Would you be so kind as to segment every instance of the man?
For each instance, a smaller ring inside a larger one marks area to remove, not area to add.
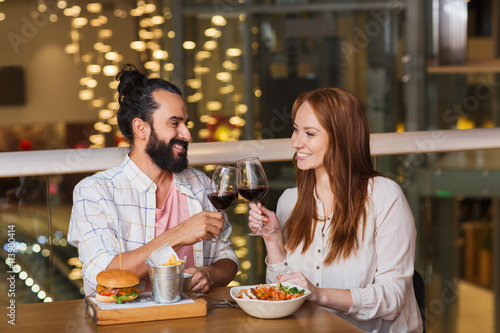
[[[78,247],[86,296],[95,293],[97,274],[102,270],[120,267],[134,272],[143,280],[138,288],[145,289],[148,275],[145,259],[155,250],[167,243],[181,256],[186,256],[185,272],[193,274],[192,290],[204,293],[214,286],[226,286],[236,275],[238,261],[229,238],[231,228],[226,216],[216,210],[207,199],[209,178],[201,172],[187,167],[187,147],[191,136],[187,125],[189,120],[186,105],[178,88],[174,85],[161,79],[148,79],[132,65],[125,65],[117,76],[120,106],[117,115],[120,130],[130,140],[131,149],[121,166],[117,166],[84,179],[75,187],[73,207],[68,235],[69,243]]]

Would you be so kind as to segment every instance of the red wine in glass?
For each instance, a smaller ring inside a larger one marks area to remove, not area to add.
[[[214,206],[216,208],[220,210],[224,210],[234,204],[235,204],[238,198],[238,193],[235,191],[230,191],[226,192],[222,192],[222,193],[215,192],[208,194],[208,197],[211,202]]]
[[[241,196],[251,202],[260,202],[263,197],[265,196],[269,189],[269,186],[263,185],[259,186],[258,186],[243,188],[239,188],[239,192]]]
[[[267,178],[261,163],[257,156],[245,159],[239,160],[238,159],[237,164],[239,179],[239,184],[238,191],[241,196],[251,202],[256,203],[260,202],[264,196],[265,196],[269,189]],[[257,230],[249,234],[250,236],[263,235],[274,231],[275,229],[271,229],[261,224]]]
[[[238,170],[233,167],[219,165],[216,168],[212,176],[209,187],[207,196],[208,198],[215,208],[222,212],[236,202],[238,198]],[[219,236],[212,238],[212,242],[217,242],[221,236],[220,234]]]

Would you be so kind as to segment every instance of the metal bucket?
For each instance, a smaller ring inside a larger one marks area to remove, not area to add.
[[[182,298],[182,290],[184,274],[184,263],[179,265],[167,266],[152,266],[148,265],[148,269],[152,292],[153,300],[157,303],[172,303],[179,302]]]

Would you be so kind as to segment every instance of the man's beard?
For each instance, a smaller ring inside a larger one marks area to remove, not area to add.
[[[178,173],[186,169],[188,165],[187,154],[188,141],[172,138],[168,144],[159,140],[152,126],[151,127],[151,135],[146,148],[146,152],[157,166],[162,169],[169,172]],[[184,147],[185,152],[179,154],[177,158],[173,151],[173,144],[178,144]]]

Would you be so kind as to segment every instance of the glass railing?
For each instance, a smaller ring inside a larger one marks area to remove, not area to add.
[[[460,280],[488,291],[491,302],[489,323],[493,328],[495,290],[496,280],[492,277],[498,265],[492,259],[498,251],[493,240],[498,232],[498,205],[500,194],[500,169],[500,128],[372,134],[371,147],[376,168],[399,183],[405,192],[415,217],[418,234],[416,258],[416,269],[422,273],[426,282],[428,321],[430,331],[454,331],[460,320],[460,305],[465,303],[466,291],[462,292]],[[77,249],[68,244],[66,239],[72,203],[72,190],[79,181],[92,173],[119,164],[127,152],[126,148],[106,148],[100,149],[60,150],[0,153],[0,238],[2,245],[1,255],[5,266],[0,272],[2,291],[14,287],[17,304],[83,298],[81,270]],[[295,172],[291,159],[294,153],[289,139],[240,141],[219,143],[192,143],[189,148],[189,160],[191,165],[209,174],[216,164],[230,164],[242,157],[260,156],[269,177],[271,190],[262,203],[274,210],[278,198],[286,188],[295,186]],[[247,236],[247,204],[242,201],[227,211],[233,226],[232,238],[235,250],[240,260],[240,271],[232,284],[250,284],[263,282],[265,278],[265,249],[261,239]],[[0,294],[0,304],[8,304],[9,293]],[[12,275],[16,276],[12,284],[6,279]]]

